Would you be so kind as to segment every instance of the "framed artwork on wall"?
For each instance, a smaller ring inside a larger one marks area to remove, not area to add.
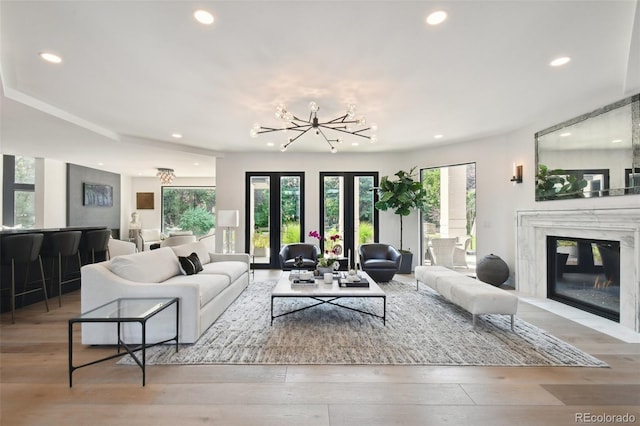
[[[136,192],[136,209],[154,209],[154,192]]]
[[[83,206],[104,207],[113,207],[113,187],[109,185],[89,183],[83,183]]]

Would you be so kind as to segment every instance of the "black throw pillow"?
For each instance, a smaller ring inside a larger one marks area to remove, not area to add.
[[[197,273],[203,270],[202,265],[198,257],[197,253],[193,252],[188,256],[184,257],[183,255],[178,257],[182,274],[187,275],[192,275]]]

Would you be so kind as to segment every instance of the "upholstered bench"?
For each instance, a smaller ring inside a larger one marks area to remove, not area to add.
[[[417,289],[420,281],[424,283],[448,300],[466,310],[472,314],[474,329],[476,324],[476,316],[484,314],[500,314],[511,315],[511,327],[513,331],[514,321],[514,316],[517,311],[518,299],[515,295],[486,283],[472,278],[447,268],[439,266],[416,266],[415,271]]]

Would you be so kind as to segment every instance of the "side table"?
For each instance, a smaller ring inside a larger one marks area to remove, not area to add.
[[[68,330],[69,360],[69,386],[72,387],[72,373],[77,369],[129,354],[142,370],[142,385],[145,386],[146,378],[146,349],[161,344],[175,340],[176,352],[178,352],[179,332],[179,298],[119,298],[91,310],[69,320]],[[73,366],[73,324],[78,323],[91,323],[89,322],[104,323],[114,323],[117,328],[117,353],[112,355],[77,366]],[[176,313],[176,333],[174,337],[158,342],[147,344],[146,339],[146,325],[147,321],[174,304]],[[123,341],[121,337],[122,324],[140,322],[142,341],[140,345],[132,346]],[[142,354],[139,359],[134,353],[141,350]],[[121,352],[122,347],[126,352]]]

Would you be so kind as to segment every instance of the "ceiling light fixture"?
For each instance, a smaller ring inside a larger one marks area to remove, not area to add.
[[[377,131],[377,125],[372,124],[368,127],[364,127],[367,120],[363,117],[355,118],[355,113],[356,105],[350,104],[347,108],[347,112],[343,115],[331,120],[320,122],[317,117],[317,113],[320,109],[316,102],[310,102],[309,106],[310,114],[307,120],[298,118],[287,110],[285,106],[281,104],[276,107],[276,117],[285,123],[279,128],[259,126],[256,122],[250,131],[251,137],[257,137],[259,134],[280,131],[295,131],[300,133],[294,137],[289,137],[287,142],[280,146],[280,150],[283,152],[294,142],[303,135],[313,129],[316,136],[322,136],[329,146],[331,153],[336,153],[337,149],[334,143],[339,144],[343,142],[340,138],[330,139],[326,135],[324,130],[330,130],[349,134],[369,139],[372,144],[378,140],[376,135],[368,136],[362,133],[369,130],[373,132]],[[350,126],[354,124],[362,128],[354,129]]]
[[[434,139],[439,139],[443,138],[443,135],[441,134],[436,134],[435,136],[434,134]]]
[[[172,183],[175,178],[176,177],[173,169],[167,168],[157,168],[158,171],[156,175],[160,180],[161,184],[165,185],[170,184]]]
[[[62,62],[62,58],[59,56],[55,54],[48,52],[40,52],[39,55],[42,59],[50,63],[58,64]]]
[[[556,67],[564,65],[570,62],[572,58],[568,57],[564,56],[565,57],[559,57],[551,61],[549,65],[553,67]]]
[[[213,15],[209,12],[205,10],[199,9],[201,10],[196,10],[193,15],[196,20],[200,23],[205,25],[209,25],[213,23],[214,19]]]
[[[178,133],[173,133],[171,136],[176,139],[180,139],[184,136],[182,134]]]
[[[427,24],[432,25],[438,25],[445,21],[447,18],[447,12],[440,10],[441,11],[437,11],[433,12],[427,16],[426,20]]]

